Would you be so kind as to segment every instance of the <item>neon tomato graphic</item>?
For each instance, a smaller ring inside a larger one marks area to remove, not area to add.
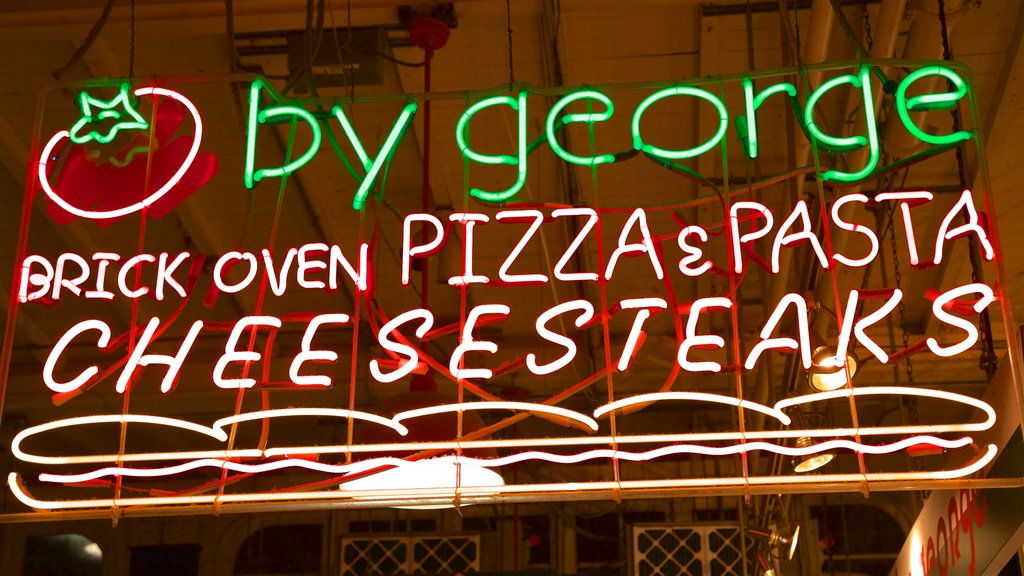
[[[50,201],[46,211],[56,222],[65,223],[79,217],[96,220],[100,226],[108,226],[121,217],[147,208],[150,216],[161,217],[208,182],[218,171],[217,159],[212,153],[200,151],[203,129],[198,109],[190,100],[176,91],[157,87],[141,87],[130,94],[128,84],[122,84],[117,96],[110,100],[97,99],[84,92],[78,97],[82,116],[71,128],[55,133],[44,146],[38,164],[38,178],[42,189]],[[152,98],[154,109],[151,123],[136,110],[133,99]],[[130,142],[106,153],[98,153],[84,145],[93,141],[98,147],[112,146],[118,135],[130,135]]]

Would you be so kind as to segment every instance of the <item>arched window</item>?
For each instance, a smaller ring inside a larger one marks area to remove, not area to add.
[[[102,576],[103,552],[99,545],[83,535],[75,533],[30,536],[26,542],[22,575],[27,576]]]
[[[235,576],[318,576],[321,572],[323,527],[317,523],[307,525],[278,525],[265,527],[251,534],[241,545],[236,556],[233,572]]]

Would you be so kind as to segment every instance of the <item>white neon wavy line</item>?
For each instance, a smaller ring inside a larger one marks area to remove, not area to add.
[[[734,455],[759,450],[794,457],[804,456],[841,449],[865,454],[878,455],[897,452],[913,446],[925,444],[936,445],[946,449],[960,449],[974,442],[968,437],[955,440],[949,440],[928,436],[919,436],[884,445],[867,445],[851,441],[837,439],[802,448],[789,447],[763,442],[751,442],[739,445],[720,447],[689,445],[668,446],[637,453],[608,449],[599,449],[572,455],[563,455],[534,451],[490,459],[451,456],[434,459],[430,462],[450,460],[485,468],[498,468],[531,460],[539,460],[559,464],[573,464],[602,458],[641,462],[678,454],[697,454],[711,456]],[[351,464],[330,464],[301,459],[276,461],[259,464],[247,464],[216,459],[203,459],[168,467],[146,469],[142,468],[109,467],[80,474],[39,474],[40,481],[59,483],[79,483],[107,476],[144,477],[149,478],[167,476],[206,467],[231,470],[236,472],[254,474],[294,467],[329,473],[344,474],[372,469],[380,466],[403,467],[414,466],[418,463],[398,458],[384,457]]]
[[[408,429],[396,421],[366,412],[343,409],[319,408],[288,408],[284,409],[275,409],[259,411],[222,418],[214,422],[213,428],[222,430],[231,424],[267,418],[298,416],[325,416],[368,421],[388,427],[403,436],[408,435]]]
[[[422,498],[451,499],[457,495],[465,503],[470,502],[477,496],[485,502],[503,494],[519,494],[573,490],[581,493],[586,492],[656,488],[665,489],[695,487],[758,485],[796,485],[812,483],[861,483],[955,479],[970,475],[980,470],[993,461],[998,451],[995,445],[989,444],[984,455],[968,466],[950,471],[819,475],[713,478],[636,481],[568,483],[494,486],[475,488],[462,486],[456,490],[446,489],[421,489],[401,491],[402,499]],[[8,473],[8,486],[16,499],[32,509],[46,510],[172,505],[195,505],[219,503],[250,503],[284,501],[319,501],[336,500],[340,502],[373,499],[396,499],[395,491],[329,491],[307,492],[212,494],[189,496],[48,501],[34,498],[23,487],[18,473]]]
[[[618,400],[600,407],[594,411],[594,417],[598,418],[612,411],[637,404],[667,400],[693,400],[725,404],[757,411],[777,419],[785,425],[791,424],[791,419],[779,409],[765,406],[758,403],[717,394],[693,392],[672,391],[643,394]]]
[[[875,387],[843,388],[832,391],[814,393],[781,400],[775,404],[775,408],[780,410],[787,407],[819,401],[854,396],[877,395],[908,395],[953,401],[968,405],[983,411],[987,416],[987,420],[977,423],[946,425],[947,431],[980,431],[989,429],[995,424],[996,414],[993,408],[986,402],[964,395],[940,390],[895,386],[877,386]],[[893,427],[900,429],[904,427]]]
[[[209,436],[220,441],[227,441],[227,436],[223,431],[196,424],[189,421],[172,418],[157,416],[126,414],[113,414],[76,417],[55,421],[31,427],[21,431],[13,439],[11,445],[11,452],[18,458],[23,461],[41,464],[61,464],[77,462],[88,462],[88,460],[80,460],[75,457],[53,457],[32,455],[21,450],[20,445],[23,440],[39,433],[61,428],[91,424],[108,423],[143,423],[161,425],[190,430]],[[113,459],[104,461],[117,461],[118,455],[111,455]]]
[[[179,93],[171,90],[155,87],[144,87],[136,90],[134,95],[139,96],[156,94],[174,99],[183,104],[193,117],[195,125],[195,133],[191,147],[184,163],[161,188],[141,201],[119,209],[103,211],[86,210],[76,207],[65,200],[52,190],[46,175],[47,162],[54,147],[64,138],[69,137],[69,130],[58,131],[46,144],[39,159],[37,174],[41,187],[50,199],[67,211],[81,217],[91,219],[107,219],[123,216],[140,210],[154,203],[162,197],[178,183],[193,163],[198,153],[202,137],[202,123],[198,110],[191,101]]]
[[[594,431],[598,431],[598,425],[595,420],[581,413],[559,407],[536,403],[504,401],[495,401],[491,402],[470,402],[433,406],[400,412],[391,419],[396,422],[412,418],[445,413],[462,411],[499,409],[536,412],[551,414],[565,417],[584,424]]]

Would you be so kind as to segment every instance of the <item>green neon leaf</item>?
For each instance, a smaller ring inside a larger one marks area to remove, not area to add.
[[[973,132],[962,130],[946,135],[933,135],[919,128],[910,116],[910,112],[937,110],[949,110],[955,107],[958,101],[967,95],[967,84],[955,71],[939,66],[925,66],[911,73],[900,83],[896,93],[896,108],[904,125],[909,132],[923,142],[935,145],[950,144],[968,140],[973,136]],[[952,84],[955,91],[915,96],[908,99],[906,93],[910,85],[919,80],[929,76],[941,76],[945,78]]]
[[[360,181],[353,202],[353,207],[357,210],[361,210],[377,177],[385,163],[389,161],[411,124],[417,109],[416,101],[410,101],[403,108],[376,158],[370,158],[341,105],[336,105],[332,108],[332,112],[339,121],[346,135],[353,147],[366,173],[365,177]]]
[[[94,98],[84,91],[79,96],[79,106],[83,116],[73,125],[69,132],[69,139],[76,144],[83,144],[90,141],[96,141],[102,144],[106,144],[112,141],[120,130],[143,130],[148,129],[149,125],[143,117],[137,111],[132,103],[128,83],[121,83],[118,94],[110,101]],[[109,120],[115,121],[105,134],[90,126]],[[82,132],[88,125],[91,129],[84,134]]]
[[[557,128],[556,119],[563,109],[573,102],[583,99],[597,100],[606,106],[606,111],[598,113],[579,113],[567,114],[560,122],[561,126],[579,122],[593,123],[605,121],[611,118],[614,113],[614,106],[610,98],[602,93],[592,90],[581,90],[569,94],[562,98],[549,112],[546,123],[546,133],[548,142],[552,150],[561,158],[567,162],[579,165],[590,166],[615,162],[615,156],[611,154],[604,154],[586,157],[573,154],[564,149],[558,141],[556,137]]]
[[[496,96],[484,99],[470,106],[460,117],[456,127],[456,142],[464,158],[480,163],[493,165],[506,164],[517,166],[517,180],[508,188],[501,191],[488,191],[472,187],[469,194],[485,202],[498,203],[504,202],[515,196],[525,184],[527,173],[527,154],[528,150],[527,135],[527,92],[520,92],[516,98],[509,96]],[[484,154],[472,150],[468,141],[467,132],[471,118],[480,110],[498,105],[508,106],[517,112],[517,146],[518,152],[517,156]]]
[[[643,100],[634,113],[632,120],[631,129],[634,149],[639,150],[656,157],[672,159],[684,159],[698,156],[706,152],[718,144],[725,135],[728,125],[728,113],[723,101],[711,92],[700,88],[684,86],[668,88],[654,93]],[[640,131],[640,122],[643,114],[651,105],[667,97],[684,95],[693,96],[710,102],[718,112],[720,121],[716,133],[706,142],[699,146],[684,150],[668,150],[644,143]]]

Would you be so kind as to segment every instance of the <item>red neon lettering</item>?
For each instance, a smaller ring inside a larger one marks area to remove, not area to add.
[[[335,314],[324,314],[318,315],[311,320],[307,326],[301,342],[301,351],[294,357],[289,369],[289,376],[292,382],[298,385],[303,385],[328,387],[332,385],[331,377],[324,375],[308,375],[304,376],[299,374],[302,364],[306,362],[332,363],[337,361],[339,355],[331,350],[312,350],[312,340],[317,330],[321,325],[329,323],[334,324],[346,324],[349,320],[349,314],[339,313]]]
[[[811,353],[809,341],[809,332],[806,301],[799,295],[791,293],[784,296],[780,301],[760,333],[761,341],[756,344],[750,352],[744,364],[745,368],[749,370],[753,369],[758,359],[762,353],[770,349],[777,349],[800,350],[803,365],[805,369],[811,366]],[[771,338],[771,334],[778,328],[785,310],[791,306],[796,309],[799,340],[788,337]]]
[[[195,321],[180,345],[178,353],[174,356],[159,354],[145,354],[146,350],[150,344],[160,323],[159,319],[155,317],[150,319],[116,383],[116,390],[121,393],[125,392],[130,381],[139,366],[145,367],[154,364],[161,364],[166,365],[168,369],[161,383],[160,389],[162,393],[166,393],[173,389],[187,355],[203,327],[203,321]]]
[[[225,351],[216,364],[213,373],[213,379],[216,385],[221,388],[250,388],[255,385],[255,378],[224,378],[224,371],[231,362],[243,362],[247,364],[253,362],[258,362],[262,357],[259,352],[251,351],[241,351],[237,350],[238,341],[246,328],[255,329],[260,326],[280,328],[282,324],[279,318],[271,316],[249,316],[241,319],[236,323],[231,332],[225,347]]]
[[[381,368],[381,363],[376,359],[372,359],[369,366],[371,374],[376,381],[383,383],[390,383],[402,378],[413,372],[419,362],[419,354],[415,348],[390,339],[389,335],[396,331],[398,327],[412,320],[421,319],[420,325],[415,332],[417,338],[423,338],[433,325],[433,316],[429,311],[421,309],[415,309],[399,315],[382,326],[378,335],[378,342],[386,350],[395,354],[400,354],[407,357],[392,373],[385,373]]]
[[[543,214],[537,210],[515,210],[499,212],[496,216],[496,221],[520,221],[524,219],[531,219],[530,226],[502,264],[499,270],[499,279],[510,284],[543,283],[549,281],[548,276],[541,274],[510,274],[508,271],[527,244],[539,229],[544,219]]]
[[[868,227],[860,224],[848,222],[842,219],[839,213],[840,208],[846,204],[854,201],[864,204],[869,202],[868,197],[862,194],[856,193],[842,196],[833,203],[831,211],[832,218],[836,226],[841,229],[862,234],[867,238],[871,246],[867,255],[862,258],[856,259],[838,253],[833,255],[834,260],[842,264],[852,267],[862,267],[873,261],[877,255],[879,248],[879,242],[875,233]]]
[[[925,191],[910,191],[908,192],[885,192],[877,194],[874,199],[878,203],[889,200],[902,200],[899,204],[901,210],[908,249],[909,257],[911,264],[915,266],[919,264],[919,258],[911,213],[909,200],[916,201],[915,204],[932,200],[933,196],[931,192]]]
[[[92,259],[98,263],[96,274],[95,290],[87,291],[85,297],[91,299],[96,299],[113,300],[115,294],[105,289],[105,279],[107,270],[111,262],[115,262],[120,260],[120,255],[113,253],[98,252],[93,255]]]
[[[702,244],[708,242],[708,234],[702,227],[694,225],[685,227],[680,231],[677,237],[677,242],[680,249],[688,255],[679,261],[679,270],[684,274],[690,277],[696,277],[705,273],[714,266],[710,261],[706,260],[694,269],[690,266],[700,261],[703,256],[703,251],[698,247],[692,246],[686,242],[687,237],[691,235],[696,235]]]
[[[593,272],[565,272],[564,268],[569,262],[572,256],[577,252],[587,236],[595,226],[598,220],[598,214],[591,208],[565,208],[552,211],[552,217],[557,218],[565,216],[588,216],[587,220],[580,229],[576,237],[570,242],[565,251],[556,264],[554,271],[555,278],[562,281],[598,281],[598,275]]]
[[[698,335],[697,330],[700,314],[704,309],[715,308],[728,309],[732,307],[732,302],[729,298],[721,297],[711,297],[697,299],[690,307],[689,315],[687,321],[684,340],[680,345],[677,354],[677,361],[682,369],[693,372],[720,372],[722,367],[719,363],[711,361],[693,362],[688,359],[688,354],[691,348],[722,348],[726,345],[723,337],[716,335]]]
[[[65,382],[57,382],[53,374],[55,365],[64,350],[74,338],[86,331],[95,330],[101,332],[96,346],[101,349],[106,347],[110,343],[111,332],[109,327],[105,322],[98,320],[86,320],[72,326],[56,343],[48,356],[43,368],[42,378],[45,385],[56,393],[64,393],[76,390],[87,382],[99,372],[99,368],[94,365],[88,367],[72,380]]]
[[[402,267],[402,285],[408,285],[412,258],[417,257],[426,258],[439,251],[444,241],[445,230],[443,225],[435,216],[428,214],[409,214],[403,222]],[[413,222],[429,223],[436,230],[434,239],[423,245],[413,245],[411,228]]]
[[[950,357],[961,353],[971,348],[978,339],[978,331],[974,323],[949,313],[943,308],[949,303],[960,297],[976,293],[982,296],[972,306],[975,312],[979,313],[995,300],[992,288],[985,284],[979,283],[974,283],[951,289],[937,297],[933,303],[932,310],[933,314],[938,320],[961,329],[967,334],[959,343],[942,347],[934,337],[927,338],[927,345],[934,354],[944,357]]]
[[[990,262],[994,257],[994,250],[985,230],[979,224],[979,216],[974,206],[971,190],[964,190],[960,198],[946,215],[942,222],[936,238],[934,261],[936,265],[942,262],[945,241],[954,239],[972,233],[976,234],[983,249],[983,257]],[[967,219],[965,223],[950,229],[955,216],[962,211],[966,211]]]
[[[490,315],[508,316],[511,310],[508,306],[500,304],[487,304],[474,307],[467,316],[461,336],[460,343],[453,352],[449,364],[449,370],[456,379],[490,379],[493,374],[492,370],[485,368],[466,369],[461,367],[462,360],[466,352],[479,352],[497,353],[497,346],[493,341],[481,340],[474,340],[472,332],[481,316]]]
[[[619,304],[622,309],[639,309],[635,317],[624,347],[617,364],[617,368],[621,372],[626,371],[639,346],[642,345],[644,339],[643,326],[645,322],[651,315],[651,309],[663,310],[667,308],[667,302],[661,298],[638,298],[623,300]]]
[[[731,245],[731,254],[734,265],[734,271],[738,274],[743,272],[744,262],[741,253],[742,246],[767,235],[773,226],[774,219],[770,210],[765,206],[757,202],[741,201],[733,204],[730,208],[729,226]],[[740,234],[738,214],[740,210],[752,210],[760,213],[766,222],[763,227],[744,234]]]
[[[216,288],[224,293],[236,293],[246,288],[255,278],[257,271],[257,261],[255,255],[249,252],[245,252],[231,251],[221,256],[215,264],[213,272],[213,278]],[[248,265],[248,269],[243,279],[234,284],[227,284],[223,277],[227,269],[231,269],[234,265],[228,263],[245,261]]]
[[[592,319],[594,315],[593,305],[587,300],[572,300],[555,306],[539,315],[535,323],[537,334],[549,342],[563,347],[567,350],[558,358],[546,364],[538,364],[536,355],[532,352],[527,355],[526,364],[530,372],[537,375],[545,375],[556,371],[569,364],[576,355],[577,349],[575,342],[570,338],[547,329],[546,324],[555,317],[570,310],[581,310],[573,324],[579,329]]]
[[[780,250],[782,246],[791,246],[802,241],[809,242],[821,265],[825,269],[829,268],[829,261],[818,239],[813,230],[806,202],[801,200],[796,203],[794,210],[781,225],[773,242],[771,260],[772,272],[777,274],[780,270],[779,266]],[[802,230],[794,232],[789,231],[796,224],[798,219],[802,225]]]
[[[641,208],[637,208],[632,213],[620,232],[618,243],[609,260],[605,273],[605,279],[610,280],[619,257],[625,255],[647,254],[657,278],[661,280],[664,276],[664,271],[654,247],[648,226],[645,211]],[[640,229],[641,242],[628,243],[627,240],[630,232],[635,225]]]
[[[453,286],[461,286],[476,283],[481,283],[485,284],[489,282],[489,277],[473,273],[473,261],[474,229],[477,222],[487,223],[489,219],[486,215],[475,213],[454,213],[449,216],[449,221],[462,223],[464,228],[463,237],[463,266],[462,275],[449,278],[448,283]]]

